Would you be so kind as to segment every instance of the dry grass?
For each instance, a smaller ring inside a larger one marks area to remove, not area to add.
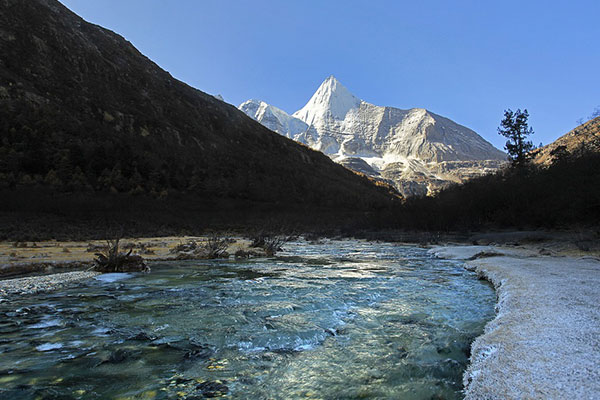
[[[22,269],[24,273],[46,269],[50,266],[72,269],[88,268],[94,261],[94,254],[106,250],[107,244],[105,240],[83,241],[53,241],[29,242],[7,242],[0,242],[0,276],[4,276],[10,271],[10,275],[15,275],[17,270]],[[132,249],[132,254],[141,254],[146,261],[158,260],[174,260],[178,253],[171,250],[182,244],[191,242],[204,243],[208,241],[207,237],[193,236],[171,236],[167,237],[145,238],[141,239],[133,238],[121,240],[120,248],[128,250]],[[230,254],[234,254],[239,250],[248,250],[250,241],[243,239],[236,239],[232,242],[228,242],[225,250]],[[66,247],[68,252],[63,251]]]

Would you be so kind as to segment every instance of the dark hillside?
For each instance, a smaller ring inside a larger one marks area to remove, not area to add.
[[[600,117],[586,123],[537,151],[537,155],[527,167],[502,170],[495,174],[473,179],[464,184],[451,187],[432,198],[409,199],[399,214],[398,226],[409,229],[445,231],[498,229],[503,228],[563,228],[586,227],[596,228],[600,226]]]
[[[221,200],[243,206],[255,204],[276,204],[281,209],[296,210],[300,205],[304,213],[312,208],[326,208],[341,211],[365,211],[390,207],[398,197],[386,187],[378,186],[334,163],[327,157],[272,132],[233,107],[175,79],[135,49],[131,44],[115,33],[86,22],[54,0],[0,0],[0,186],[14,197],[23,192],[23,200],[0,204],[5,212],[17,212],[22,205],[29,212],[35,212],[35,202],[25,194],[35,188],[40,193],[58,193],[53,199],[72,193],[83,202],[99,193],[128,194],[134,203],[138,197],[165,200],[175,195],[182,201],[207,201],[218,210]]]

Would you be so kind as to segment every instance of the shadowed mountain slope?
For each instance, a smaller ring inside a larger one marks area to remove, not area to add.
[[[272,132],[234,107],[177,80],[138,51],[127,41],[113,32],[86,22],[55,0],[0,0],[0,185],[6,190],[36,187],[47,188],[62,193],[121,193],[161,198],[185,195],[206,199],[222,199],[245,203],[270,203],[292,208],[296,205],[341,209],[367,210],[389,206],[398,198],[389,188],[375,185],[368,179],[336,164],[324,155]]]

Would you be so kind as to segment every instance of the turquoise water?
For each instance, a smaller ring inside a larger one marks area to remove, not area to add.
[[[469,345],[493,316],[495,299],[494,289],[463,268],[460,262],[434,259],[421,248],[355,241],[327,241],[316,246],[301,242],[287,244],[278,258],[237,261],[178,261],[154,263],[150,274],[108,274],[63,291],[0,302],[0,399],[140,398],[189,399],[224,396],[239,399],[461,399],[462,375],[467,363]]]

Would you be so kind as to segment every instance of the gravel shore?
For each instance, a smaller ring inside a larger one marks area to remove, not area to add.
[[[466,399],[600,399],[600,291],[600,262],[592,257],[549,257],[541,256],[533,251],[485,246],[448,246],[431,249],[438,257],[467,260],[467,268],[472,269],[495,286],[498,296],[497,317],[486,325],[485,333],[473,342],[471,362],[464,376]]]
[[[72,272],[60,273],[56,274],[21,278],[5,280],[0,280],[0,297],[11,295],[23,295],[36,293],[44,291],[50,291],[62,288],[68,285],[84,280],[89,279],[99,274],[98,272],[88,271],[74,271]]]

